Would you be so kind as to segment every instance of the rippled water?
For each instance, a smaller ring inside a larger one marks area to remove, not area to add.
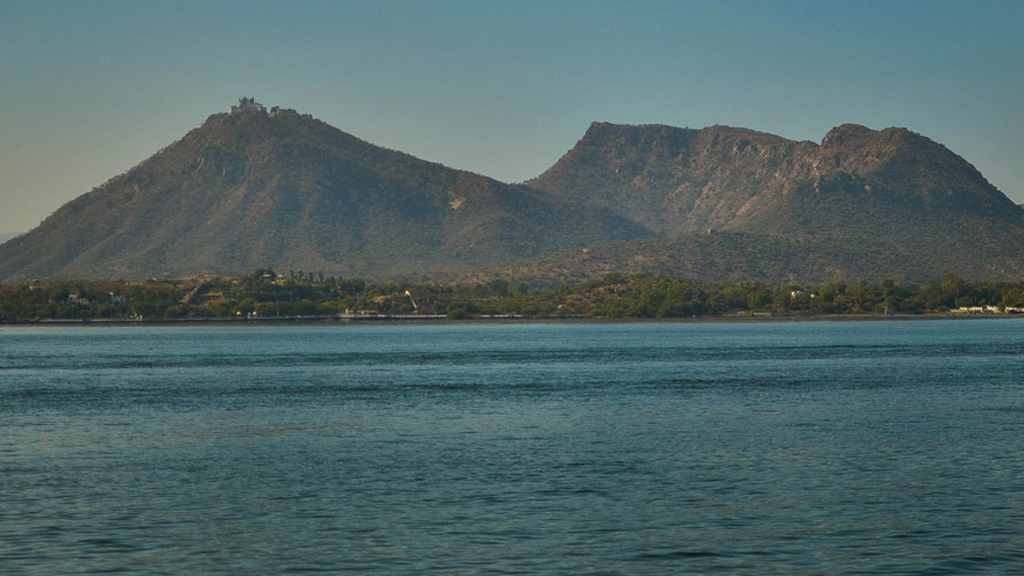
[[[318,572],[421,574],[1008,574],[1024,564],[1024,321],[962,321],[724,324],[357,325],[353,326],[0,329],[0,574],[276,574]]]

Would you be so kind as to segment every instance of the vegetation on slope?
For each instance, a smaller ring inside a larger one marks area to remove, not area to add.
[[[767,235],[730,232],[705,233],[669,238],[604,244],[517,262],[489,270],[468,273],[446,279],[479,284],[501,277],[515,284],[524,283],[534,286],[572,285],[610,273],[663,275],[682,278],[697,278],[720,283],[737,283],[748,280],[760,280],[776,285],[795,283],[880,282],[889,279],[906,284],[919,285],[937,280],[951,273],[965,278],[1011,281],[1024,277],[1024,260],[977,257],[980,251],[947,239],[941,240],[944,250],[889,238],[830,235]],[[1011,244],[989,246],[989,250],[1013,252]]]

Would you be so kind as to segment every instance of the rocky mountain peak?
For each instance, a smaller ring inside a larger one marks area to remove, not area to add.
[[[878,228],[882,219],[856,207],[874,205],[877,212],[907,211],[907,218],[937,211],[959,211],[1020,220],[1020,209],[986,181],[968,162],[935,141],[902,127],[875,130],[859,124],[843,124],[830,130],[819,145],[746,129],[717,125],[698,130],[656,126],[626,126],[603,123],[593,125],[581,143],[530,184],[554,192],[611,208],[661,234],[670,236],[709,229],[751,229],[775,233],[821,233],[866,219],[860,226]],[[825,191],[832,206],[822,203]]]
[[[831,148],[846,145],[857,145],[865,142],[877,132],[865,126],[851,123],[847,123],[833,128],[825,135],[821,143],[822,148]]]

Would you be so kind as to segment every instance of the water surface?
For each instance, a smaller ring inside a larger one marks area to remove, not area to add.
[[[339,326],[0,328],[0,574],[281,574],[327,572],[413,574],[1005,574],[1024,566],[1024,321],[959,321],[706,324],[343,325]]]

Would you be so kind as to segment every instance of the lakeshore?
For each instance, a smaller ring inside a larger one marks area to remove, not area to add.
[[[318,275],[280,277],[272,271],[261,271],[238,278],[206,277],[175,280],[115,281],[82,281],[52,280],[14,286],[0,286],[0,323],[206,323],[349,322],[473,320],[577,320],[646,319],[692,321],[769,321],[818,318],[1010,317],[1024,313],[1024,282],[967,281],[954,276],[922,286],[902,285],[891,281],[778,286],[752,280],[731,284],[718,284],[663,276],[610,274],[571,286],[546,287],[513,286],[501,279],[474,285],[370,283],[360,279],[326,277]]]
[[[633,318],[584,316],[530,317],[518,315],[485,315],[457,318],[437,314],[286,316],[279,317],[225,318],[183,318],[115,319],[94,318],[82,319],[49,319],[21,322],[0,322],[0,328],[39,327],[112,326],[116,327],[147,326],[249,326],[295,325],[397,324],[561,324],[655,324],[660,323],[723,324],[807,322],[936,321],[1019,320],[1024,318],[1022,314],[1001,314],[969,315],[954,313],[934,313],[930,314],[852,314],[792,315],[737,314],[720,316],[698,316],[686,318]]]

